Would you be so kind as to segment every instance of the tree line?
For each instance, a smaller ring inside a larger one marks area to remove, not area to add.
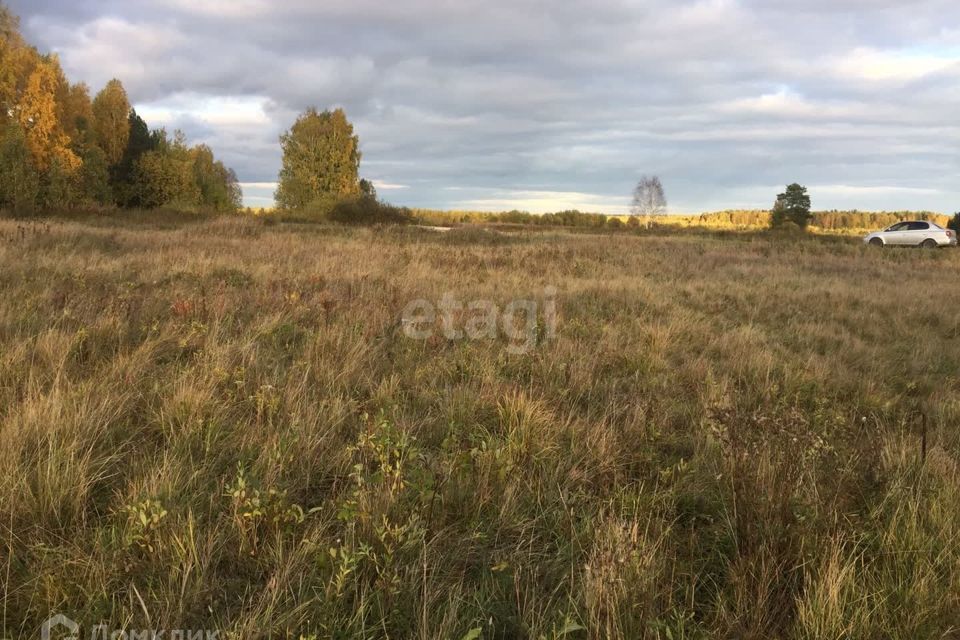
[[[86,83],[69,83],[55,54],[44,54],[26,42],[20,33],[18,19],[0,2],[0,209],[19,211],[104,207],[139,208],[172,207],[186,210],[232,212],[241,206],[242,194],[236,174],[217,159],[207,145],[189,146],[181,131],[170,135],[163,129],[151,129],[132,107],[121,81],[114,79],[92,98]]]

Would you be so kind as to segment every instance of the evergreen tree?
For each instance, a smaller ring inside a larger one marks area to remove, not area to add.
[[[948,223],[947,227],[952,230],[959,234],[960,234],[960,212],[956,212],[952,217]]]
[[[788,186],[785,192],[778,195],[770,217],[771,227],[775,228],[782,227],[787,221],[795,224],[801,229],[806,229],[813,217],[811,213],[811,200],[806,188],[799,184],[795,183]]]
[[[137,186],[137,164],[143,154],[155,150],[160,146],[164,134],[160,132],[151,132],[146,122],[139,116],[135,110],[131,110],[128,116],[128,141],[120,162],[111,172],[111,182],[117,204],[126,207],[135,207],[144,206],[141,200],[141,190]]]

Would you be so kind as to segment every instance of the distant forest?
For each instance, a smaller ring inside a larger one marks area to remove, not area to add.
[[[423,209],[415,209],[411,211],[418,221],[430,224],[468,223],[491,223],[589,228],[628,228],[633,219],[622,216],[613,216],[570,210],[553,213],[537,214],[517,210],[497,213],[473,211],[446,211]],[[933,212],[896,211],[892,212],[864,212],[853,210],[849,211],[819,211],[812,214],[811,227],[823,231],[859,231],[884,228],[904,219],[919,219],[931,221],[943,226],[955,226],[950,216]],[[678,215],[662,216],[657,219],[657,225],[727,229],[757,229],[770,227],[770,210],[728,210],[694,215]]]

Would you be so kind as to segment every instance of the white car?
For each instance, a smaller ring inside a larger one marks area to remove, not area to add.
[[[864,242],[869,245],[878,247],[893,246],[910,246],[926,248],[935,248],[949,246],[956,246],[958,242],[957,235],[954,231],[945,229],[934,223],[925,221],[908,221],[895,224],[883,231],[871,233],[864,238]]]

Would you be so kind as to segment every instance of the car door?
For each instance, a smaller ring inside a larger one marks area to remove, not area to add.
[[[886,245],[899,245],[906,244],[908,237],[908,223],[902,222],[889,227],[882,235]]]
[[[908,223],[907,231],[903,232],[904,240],[901,244],[905,244],[911,246],[919,246],[930,237],[931,232],[929,223],[920,221]]]

